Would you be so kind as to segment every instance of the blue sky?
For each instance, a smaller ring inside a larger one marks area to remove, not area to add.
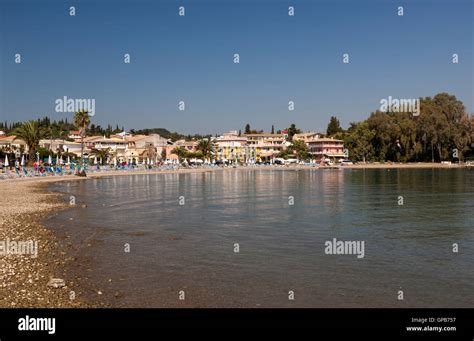
[[[130,128],[162,127],[185,133],[220,133],[233,129],[242,129],[247,122],[255,129],[270,130],[272,124],[278,129],[294,123],[305,131],[324,131],[331,115],[337,116],[346,128],[351,121],[362,120],[379,107],[381,98],[416,98],[449,91],[463,101],[469,112],[473,112],[473,0],[421,0],[399,1],[381,0],[343,1],[198,0],[186,1],[18,1],[0,0],[0,121],[26,120],[47,115],[54,119],[73,116],[67,113],[56,113],[54,101],[58,98],[95,98],[97,111],[92,123],[104,125],[109,123]],[[22,53],[22,64],[14,64],[14,53]],[[178,17],[178,8],[183,4],[186,9],[186,17]],[[122,63],[124,53],[131,53],[131,64]],[[451,64],[452,53],[459,54],[460,64]],[[350,64],[342,64],[343,53],[350,53]],[[295,17],[287,16],[288,6],[295,6]],[[180,99],[186,102],[185,112],[177,110]],[[233,64],[233,53],[240,53],[240,64]],[[295,101],[295,111],[288,112],[288,100]],[[397,6],[404,6],[404,17],[397,16]],[[76,17],[69,16],[70,5],[76,6]]]

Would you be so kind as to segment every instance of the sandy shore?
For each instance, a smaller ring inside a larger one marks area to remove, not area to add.
[[[0,307],[85,307],[98,305],[81,301],[81,289],[78,281],[73,278],[69,278],[65,270],[69,266],[74,266],[74,262],[80,261],[70,256],[64,246],[58,240],[53,231],[42,225],[41,221],[56,210],[64,209],[68,207],[62,199],[61,194],[48,192],[46,188],[48,183],[62,181],[86,181],[90,179],[113,176],[139,175],[145,174],[195,173],[242,170],[298,170],[309,169],[316,170],[326,167],[297,166],[275,166],[202,169],[186,169],[162,171],[114,171],[91,173],[85,178],[73,176],[62,176],[12,179],[0,181],[0,242],[11,241],[37,241],[38,250],[36,259],[29,255],[0,255]],[[340,169],[441,168],[459,168],[463,166],[425,163],[417,164],[360,164],[340,167]],[[65,279],[65,286],[54,288],[47,285],[51,278]]]

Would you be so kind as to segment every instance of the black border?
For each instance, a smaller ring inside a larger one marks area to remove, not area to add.
[[[399,309],[273,309],[258,308],[242,309],[183,309],[179,308],[165,309],[124,309],[120,308],[86,309],[0,309],[0,341],[20,338],[41,339],[67,339],[80,336],[90,338],[102,334],[117,338],[127,337],[142,338],[152,335],[159,336],[152,331],[173,328],[181,329],[212,328],[264,328],[273,330],[311,328],[319,335],[338,336],[342,334],[348,336],[361,336],[394,337],[406,339],[417,339],[474,340],[474,309]],[[45,331],[18,331],[18,319],[27,316],[32,317],[54,317],[56,321],[56,334],[50,335]],[[412,317],[457,318],[454,323],[426,323],[432,326],[455,326],[457,330],[440,332],[428,331],[407,331],[406,327],[423,325],[411,321]]]

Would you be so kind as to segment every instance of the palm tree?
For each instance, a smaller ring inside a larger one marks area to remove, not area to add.
[[[39,145],[39,142],[43,135],[43,132],[39,125],[38,121],[31,120],[21,124],[21,125],[14,130],[13,134],[16,136],[15,139],[20,139],[24,141],[28,147],[28,163],[31,165],[33,162],[36,149]]]
[[[177,147],[172,150],[172,154],[173,154],[177,155],[180,162],[184,157],[185,159],[188,153],[187,150],[183,147]]]
[[[211,156],[215,149],[215,145],[213,141],[212,142],[210,138],[206,139],[204,139],[200,140],[196,148],[197,148],[197,150],[202,152],[204,158],[206,158],[211,157]]]
[[[104,149],[95,149],[95,148],[91,150],[92,154],[93,154],[97,157],[102,160],[102,165],[110,155],[110,148]]]
[[[86,131],[91,122],[90,119],[89,112],[83,109],[82,109],[74,114],[74,123],[77,128],[78,128],[80,136],[81,136],[81,159],[82,167],[84,163],[83,159],[84,147],[84,138],[86,134]]]

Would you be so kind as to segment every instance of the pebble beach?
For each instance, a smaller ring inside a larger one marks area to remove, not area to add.
[[[65,264],[74,261],[67,257],[65,251],[61,247],[53,232],[42,225],[40,220],[55,210],[63,209],[65,205],[61,202],[59,194],[47,192],[45,181],[2,181],[0,185],[0,241],[32,241],[37,242],[37,256],[33,258],[32,254],[9,254],[5,252],[0,258],[0,308],[58,307],[82,307],[86,305],[80,299],[80,292],[72,279],[68,279],[64,271]],[[52,279],[61,280],[57,285]]]

